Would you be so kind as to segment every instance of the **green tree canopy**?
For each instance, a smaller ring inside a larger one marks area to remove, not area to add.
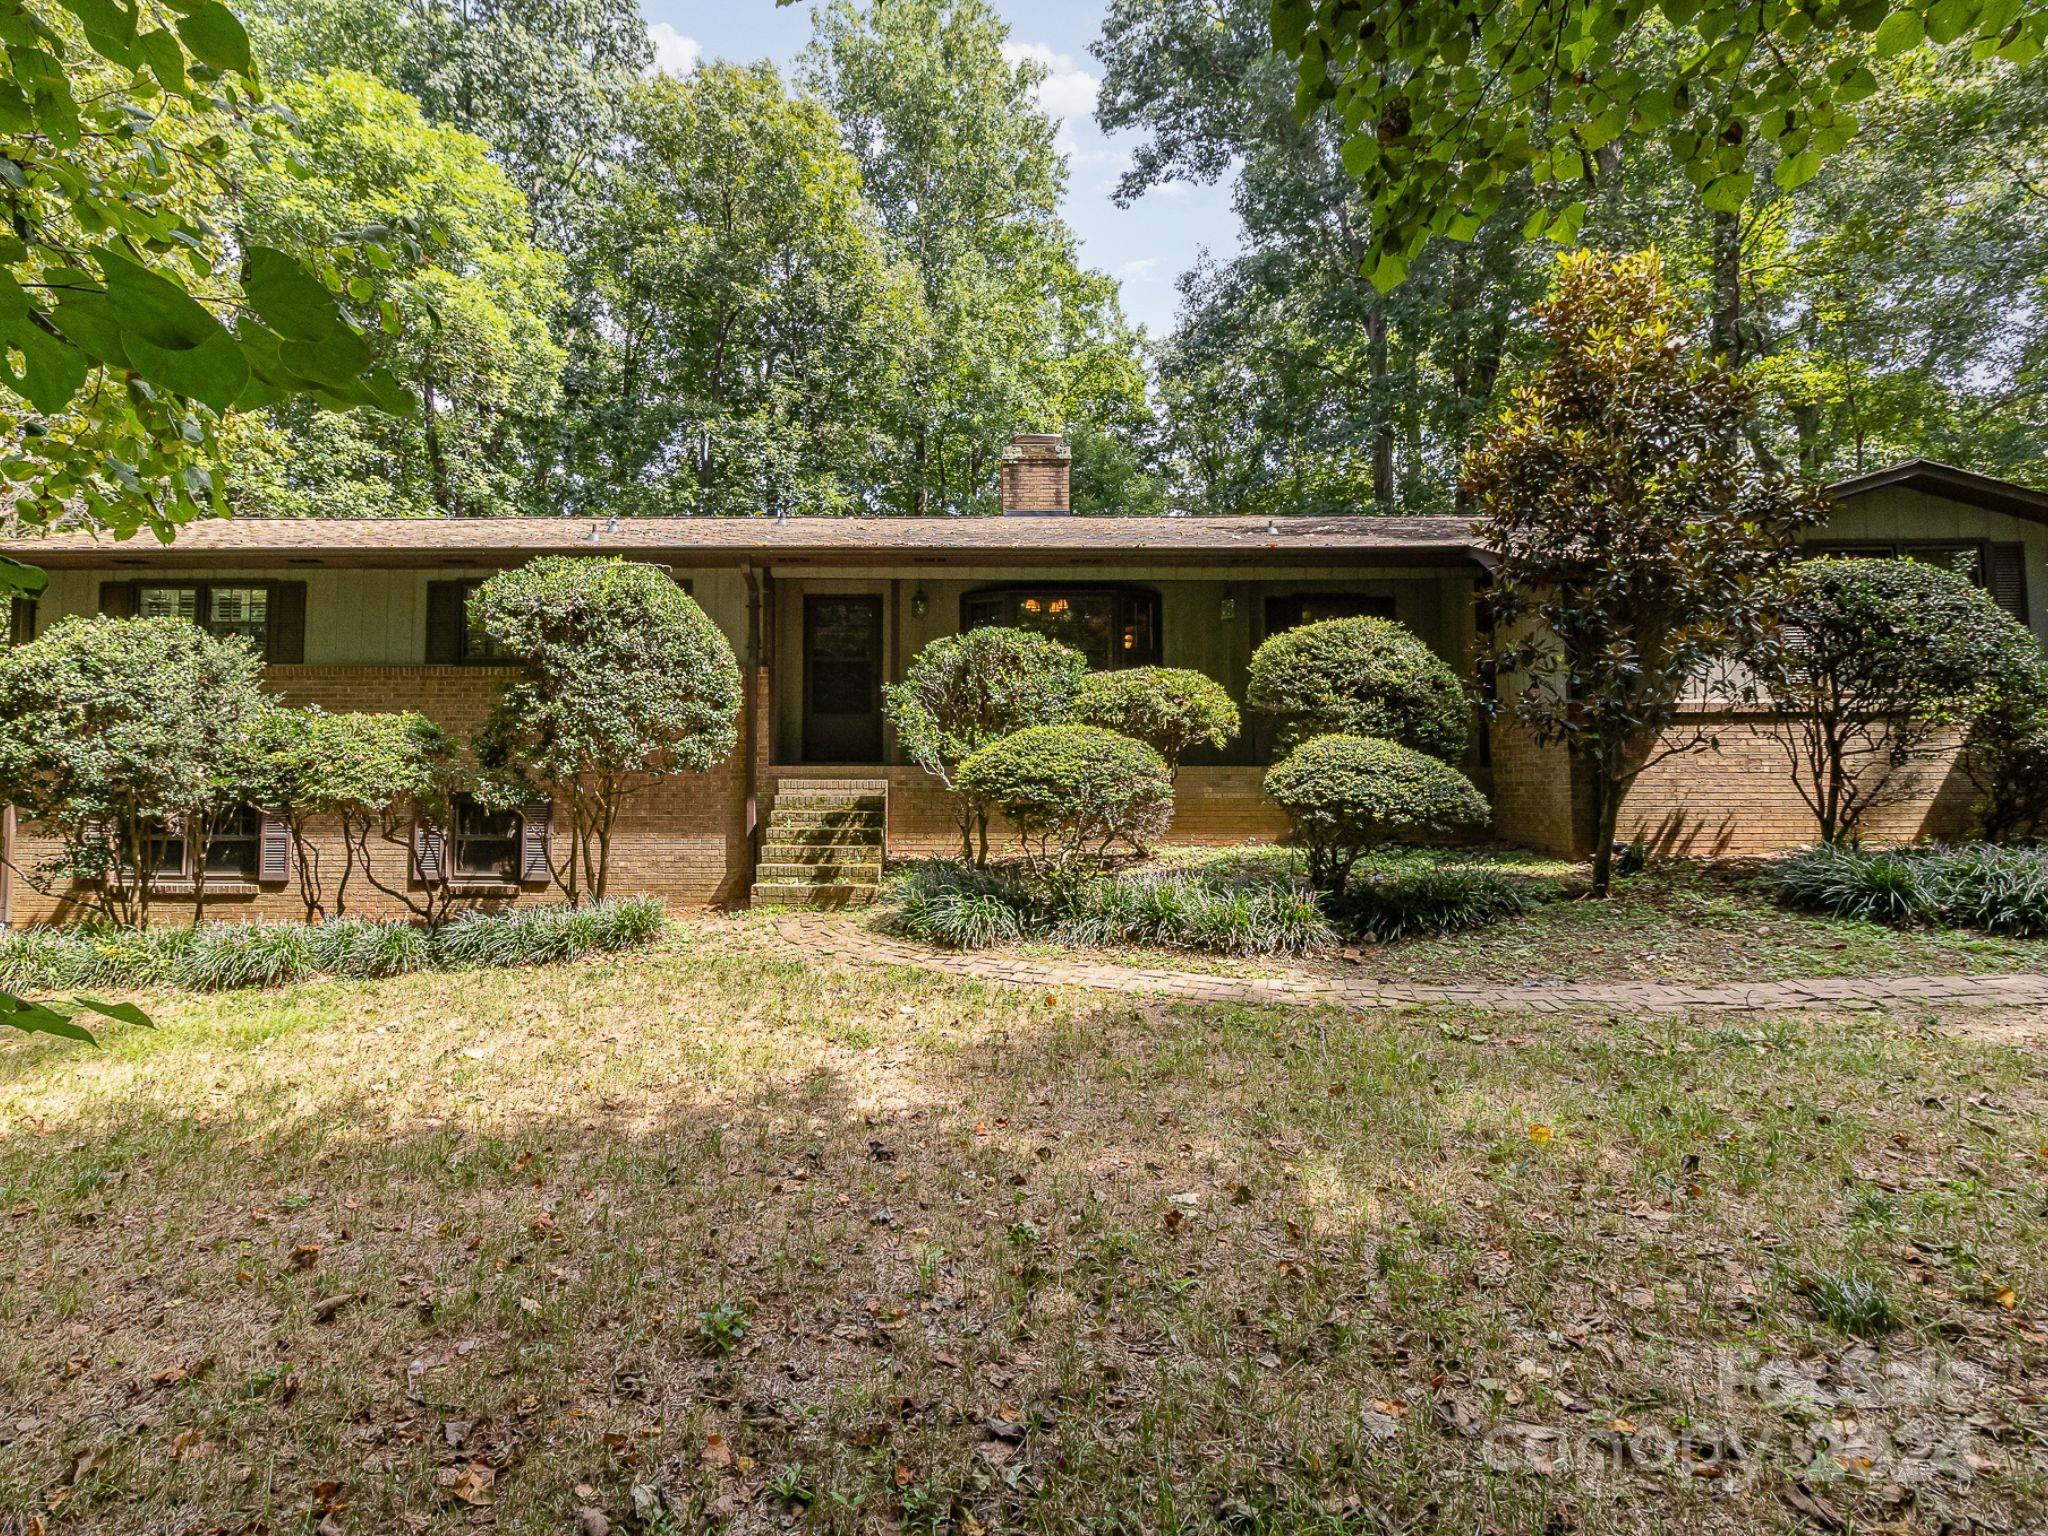
[[[232,210],[241,238],[308,254],[331,248],[341,231],[368,226],[431,225],[435,239],[404,258],[353,264],[345,274],[350,305],[386,323],[375,350],[418,404],[408,417],[322,415],[301,404],[280,406],[234,435],[244,460],[235,477],[236,500],[270,515],[471,515],[535,509],[525,472],[531,436],[558,405],[562,354],[551,331],[564,304],[561,260],[529,239],[526,203],[479,138],[429,123],[415,102],[361,74],[341,73],[297,79],[277,93],[292,122],[289,161],[250,142],[235,159],[241,190]]]
[[[1879,89],[1872,65],[1923,46],[1967,40],[1975,54],[2026,65],[2041,53],[2048,11],[2038,0],[1794,0],[1768,6],[1669,0],[1557,5],[1528,0],[1476,6],[1456,0],[1273,0],[1273,39],[1299,62],[1299,100],[1303,111],[1325,111],[1343,127],[1343,162],[1365,189],[1373,215],[1371,271],[1383,288],[1399,282],[1432,235],[1465,241],[1502,208],[1518,178],[1567,189],[1560,201],[1530,217],[1525,232],[1572,239],[1586,215],[1587,200],[1573,192],[1597,180],[1600,157],[1646,141],[1660,144],[1711,210],[1737,214],[1756,185],[1752,145],[1768,145],[1778,186],[1797,187],[1850,142],[1859,125],[1857,107]]]

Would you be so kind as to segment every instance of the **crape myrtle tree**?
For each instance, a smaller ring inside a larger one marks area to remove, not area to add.
[[[1069,719],[1088,667],[1084,655],[1060,643],[1024,630],[991,626],[933,640],[911,660],[901,681],[884,687],[885,711],[904,754],[957,795],[963,859],[986,863],[988,806],[958,782],[960,766],[982,747],[1029,726],[1059,724]]]
[[[1542,745],[1563,744],[1591,789],[1594,896],[1607,894],[1621,800],[1636,776],[1664,756],[1709,745],[1705,736],[1667,737],[1686,690],[1756,643],[1769,625],[1764,579],[1784,560],[1799,532],[1824,517],[1820,499],[1785,478],[1756,469],[1737,447],[1754,402],[1747,382],[1693,345],[1693,316],[1666,283],[1660,257],[1653,251],[1615,257],[1576,252],[1560,259],[1553,293],[1538,311],[1550,352],[1467,459],[1464,478],[1483,543],[1497,554],[1487,655],[1510,698],[1501,706]]]
[[[735,748],[742,685],[734,653],[723,634],[664,569],[646,563],[559,556],[541,558],[490,579],[469,596],[469,617],[507,655],[517,657],[522,676],[505,687],[476,743],[481,768],[508,781],[496,796],[531,800],[535,790],[566,811],[568,835],[560,855],[551,854],[556,879],[570,902],[606,895],[613,830],[623,804],[665,776],[706,771]]]
[[[13,866],[30,886],[47,896],[68,885],[97,915],[126,927],[147,927],[152,910],[151,851],[161,837],[185,829],[185,823],[223,794],[216,765],[268,703],[260,690],[261,662],[246,641],[216,639],[186,620],[66,618],[34,641],[0,653],[0,798],[49,829],[59,845],[52,858],[30,869]]]
[[[334,916],[345,917],[349,881],[355,873],[430,929],[445,923],[460,893],[448,881],[411,881],[414,858],[426,835],[450,825],[452,796],[473,779],[454,739],[440,727],[415,711],[331,714],[310,720],[302,761],[305,772],[297,787],[305,814],[331,817],[339,824],[345,856],[334,894]],[[381,848],[396,851],[395,861],[406,876],[394,881],[381,872],[372,841]]]
[[[1946,569],[1915,560],[1820,558],[1788,566],[1764,593],[1782,628],[1760,651],[1756,666],[1797,786],[1827,844],[1855,840],[1872,812],[1912,795],[1922,769],[1947,742],[1968,732],[1999,701],[1998,682],[2010,663],[2016,640],[2033,650],[2033,639],[1967,578]]]

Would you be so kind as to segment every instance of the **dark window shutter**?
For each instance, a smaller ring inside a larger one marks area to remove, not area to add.
[[[522,884],[545,884],[553,877],[549,856],[552,812],[552,801],[543,801],[523,808],[520,878]]]
[[[2026,547],[2017,543],[1999,543],[1988,546],[1986,562],[1986,584],[1991,595],[2001,608],[2023,626],[2030,624],[2030,618],[2026,577]]]
[[[271,583],[268,596],[268,612],[265,660],[271,663],[296,665],[304,663],[307,587],[304,581]]]
[[[117,618],[133,617],[137,608],[137,595],[136,584],[132,581],[102,581],[100,589],[99,611],[102,615]]]
[[[427,591],[426,660],[428,664],[457,664],[463,660],[463,643],[467,625],[465,605],[469,583],[461,580],[429,581]]]
[[[444,833],[422,821],[416,821],[413,830],[413,847],[416,876],[420,883],[431,885],[444,883],[446,878],[446,838]]]
[[[291,865],[292,843],[289,828],[285,821],[264,813],[259,822],[258,882],[262,884],[282,884],[288,879]]]
[[[32,598],[17,596],[12,599],[9,614],[9,643],[14,646],[34,641],[37,629],[37,601]]]

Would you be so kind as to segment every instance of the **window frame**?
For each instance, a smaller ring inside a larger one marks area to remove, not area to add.
[[[170,818],[152,818],[144,831],[145,847],[176,844],[179,851],[175,866],[159,860],[141,876],[155,891],[190,891],[201,887],[221,891],[254,891],[263,885],[263,847],[268,816],[258,806],[244,803],[234,814],[248,816],[251,824],[247,837],[250,854],[248,869],[218,870],[211,867],[212,844],[223,836],[217,825],[205,850],[195,850],[194,840],[184,827],[174,827]],[[125,882],[136,878],[134,867],[123,865],[119,874]],[[229,836],[239,840],[242,834],[233,832]]]
[[[1923,553],[1968,551],[1975,553],[1977,574],[1972,583],[1982,590],[1990,590],[1990,571],[1992,540],[1958,538],[1954,539],[1886,539],[1813,541],[1803,545],[1801,552],[1804,558],[1848,557],[1853,558],[1916,558]]]
[[[515,889],[521,885],[527,829],[527,810],[520,807],[489,810],[472,794],[460,791],[449,798],[448,825],[443,846],[443,881],[453,887]],[[510,873],[497,870],[472,870],[462,867],[462,851],[466,843],[479,841],[510,842]],[[510,817],[510,834],[489,837],[463,829],[464,814]]]
[[[284,637],[280,632],[285,622],[283,606],[288,589],[303,589],[303,582],[270,578],[231,579],[138,577],[125,582],[128,592],[124,608],[113,610],[131,617],[141,617],[144,591],[161,590],[193,593],[193,617],[189,622],[216,638],[237,637],[249,640],[255,646],[260,661],[266,665],[301,664],[276,661],[275,653]],[[210,619],[213,594],[219,590],[261,590],[265,595],[265,615],[260,635],[251,635],[245,629],[215,630]],[[303,611],[296,602],[292,604],[298,615],[294,622],[300,631],[299,646],[303,648]]]
[[[983,627],[1030,627],[1016,623],[1016,606],[1028,597],[1040,597],[1049,601],[1064,597],[1109,595],[1119,602],[1113,620],[1114,633],[1121,636],[1131,628],[1131,611],[1125,604],[1139,604],[1150,635],[1150,644],[1142,651],[1127,651],[1113,644],[1108,666],[1099,670],[1116,671],[1161,664],[1164,654],[1163,607],[1158,589],[1120,582],[1054,581],[1046,582],[1005,582],[971,589],[960,596],[960,633]],[[993,620],[979,620],[974,616],[978,604],[1005,603],[1005,617]]]

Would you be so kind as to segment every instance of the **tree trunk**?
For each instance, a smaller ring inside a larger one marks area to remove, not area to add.
[[[1603,755],[1593,761],[1593,833],[1594,837],[1591,894],[1595,899],[1605,899],[1610,893],[1615,836],[1621,795],[1614,781],[1609,760]]]
[[[435,505],[443,515],[454,516],[448,472],[439,429],[436,392],[430,379],[422,384],[422,428],[429,465],[431,492]]]
[[[1386,383],[1389,372],[1389,346],[1386,314],[1382,303],[1375,301],[1368,311],[1367,328],[1372,396],[1375,419],[1372,448],[1372,476],[1375,507],[1382,511],[1392,508],[1394,497],[1394,462],[1395,428],[1386,394]]]

